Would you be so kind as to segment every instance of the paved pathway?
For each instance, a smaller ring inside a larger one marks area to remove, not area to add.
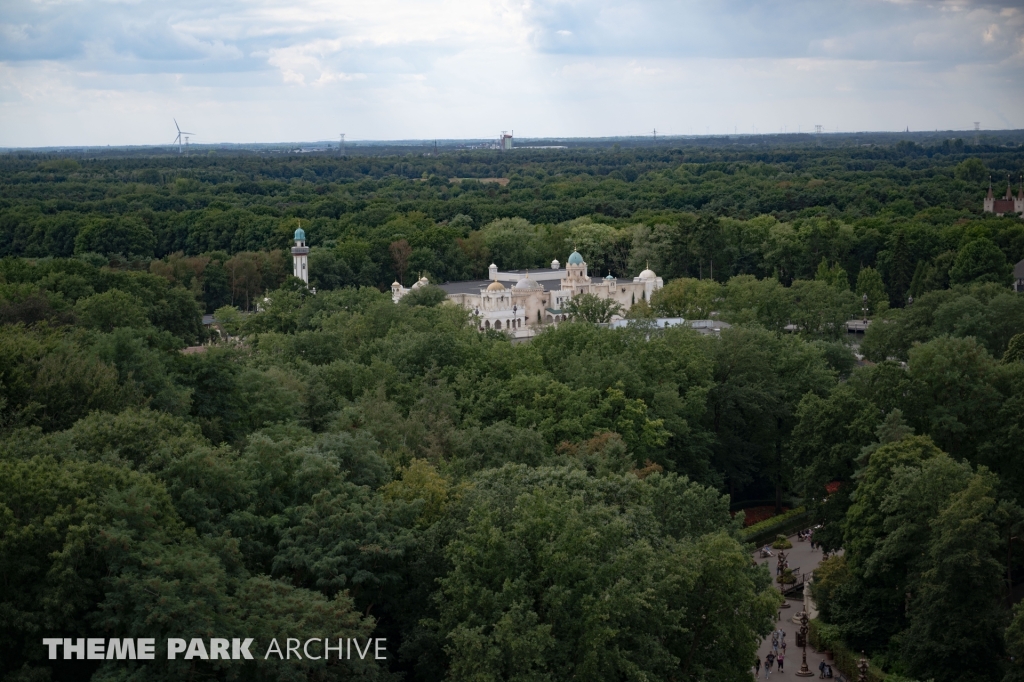
[[[781,609],[776,629],[782,629],[786,634],[787,647],[784,659],[784,672],[779,672],[777,664],[773,667],[769,680],[787,680],[818,679],[818,664],[825,657],[808,644],[807,651],[807,661],[809,669],[813,672],[813,678],[800,678],[794,674],[800,669],[802,650],[796,646],[796,634],[800,626],[792,621],[793,617],[803,609],[803,603],[802,599],[786,599],[791,608]],[[812,550],[809,542],[798,542],[795,536],[789,536],[794,548],[786,551],[790,568],[796,572],[811,573],[819,564],[823,557],[820,549]],[[774,556],[769,558],[760,558],[759,550],[754,552],[754,559],[760,564],[767,564],[774,579],[776,570],[778,550],[772,549]],[[762,666],[759,678],[765,679],[763,663],[771,648],[771,635],[762,641],[757,654],[762,662]],[[817,615],[811,605],[811,615]],[[837,680],[839,672],[834,670]]]

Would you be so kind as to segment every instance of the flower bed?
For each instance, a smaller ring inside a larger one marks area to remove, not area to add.
[[[766,505],[743,509],[738,511],[743,511],[745,515],[744,522],[744,527],[746,528],[758,523],[765,521],[775,516],[775,509],[774,505]],[[783,507],[783,513],[787,512],[789,507]]]

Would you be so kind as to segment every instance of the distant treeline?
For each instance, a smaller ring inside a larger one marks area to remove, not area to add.
[[[287,249],[296,225],[303,224],[311,246],[312,283],[322,290],[355,284],[383,288],[411,273],[439,281],[483,277],[490,261],[502,267],[544,267],[579,247],[594,272],[630,277],[649,262],[661,276],[725,279],[741,273],[789,281],[813,277],[822,259],[845,270],[852,287],[862,267],[880,271],[893,306],[901,306],[917,276],[920,290],[947,287],[953,260],[966,242],[981,239],[996,246],[1007,264],[1024,258],[1024,222],[980,213],[990,175],[999,194],[1024,165],[1022,148],[970,148],[957,139],[926,147],[905,141],[891,147],[791,148],[738,151],[723,149],[520,150],[514,154],[467,152],[429,156],[339,158],[325,155],[110,158],[80,161],[19,155],[0,156],[0,255],[37,258],[83,256],[145,269],[152,258],[166,260],[152,271],[173,276],[199,295],[207,312],[228,303],[252,306],[251,290],[275,289],[287,271],[287,254],[265,257],[255,253]],[[249,273],[239,296],[229,284],[232,259]],[[509,178],[507,185],[450,178]]]

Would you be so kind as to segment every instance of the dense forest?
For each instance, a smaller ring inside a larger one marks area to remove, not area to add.
[[[839,147],[615,147],[387,155],[266,154],[0,155],[0,680],[18,680],[747,680],[760,639],[774,628],[781,592],[768,571],[752,564],[744,507],[803,508],[829,558],[815,574],[816,640],[867,652],[875,677],[897,681],[1024,680],[1024,609],[1018,605],[1024,557],[1024,296],[1010,289],[1012,265],[1024,258],[1024,220],[981,213],[984,193],[1018,186],[1024,147],[945,141]],[[468,313],[430,291],[392,303],[389,284],[425,274],[433,283],[483,277],[491,261],[503,268],[545,267],[577,248],[593,273],[630,277],[649,264],[667,286],[629,311],[629,326],[613,330],[582,315],[518,345],[499,332],[478,333]],[[48,660],[42,637],[156,638],[157,662]],[[262,660],[268,640],[386,637],[387,660]],[[162,660],[167,637],[253,637],[258,661]],[[300,224],[310,242],[310,288],[291,276],[290,239]],[[659,315],[722,319],[732,325],[713,335],[650,324]],[[847,334],[844,322],[870,317],[865,335]]]

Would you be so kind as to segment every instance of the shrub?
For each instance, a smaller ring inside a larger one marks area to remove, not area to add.
[[[773,537],[780,531],[790,527],[799,527],[807,514],[806,508],[802,506],[745,528],[741,532],[741,539],[746,542],[752,542],[756,543]]]
[[[786,536],[780,533],[772,544],[773,549],[790,549],[793,547],[792,543],[788,540]]]
[[[811,619],[808,626],[808,643],[820,651],[831,651],[833,659],[833,667],[842,673],[847,679],[857,679],[857,664],[862,656],[849,649],[841,639],[841,631],[838,626],[823,623],[817,619]],[[869,667],[867,677],[868,682],[885,682],[888,678],[881,669],[871,663],[869,658]]]

